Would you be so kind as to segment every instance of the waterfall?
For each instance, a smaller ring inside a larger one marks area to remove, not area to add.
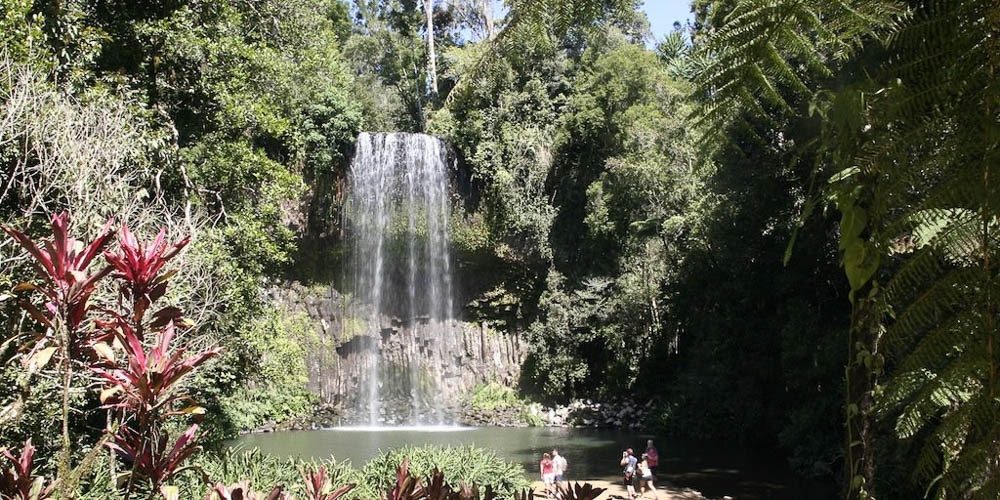
[[[447,352],[447,349],[425,349],[428,343],[447,341],[448,329],[455,328],[453,318],[454,305],[450,249],[450,207],[446,148],[441,140],[428,135],[401,133],[360,133],[349,173],[349,196],[346,221],[350,253],[347,257],[347,276],[353,280],[352,293],[364,309],[353,312],[362,334],[371,337],[366,346],[366,380],[361,381],[356,404],[359,416],[367,412],[369,425],[379,425],[387,401],[408,401],[408,424],[440,424],[443,420],[440,398],[435,395],[448,359],[433,359],[421,364],[417,361],[433,352]],[[405,352],[385,352],[383,340],[392,335],[407,335]]]

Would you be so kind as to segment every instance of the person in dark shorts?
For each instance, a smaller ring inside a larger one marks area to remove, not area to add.
[[[639,481],[637,470],[637,465],[638,461],[634,454],[633,450],[630,448],[625,451],[623,451],[620,466],[624,467],[623,474],[623,481],[627,491],[629,498],[636,498],[636,491]]]

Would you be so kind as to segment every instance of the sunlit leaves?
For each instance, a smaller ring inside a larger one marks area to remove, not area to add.
[[[904,11],[893,1],[871,0],[842,0],[827,2],[814,2],[799,0],[744,0],[739,2],[725,22],[710,38],[704,52],[711,63],[695,78],[710,103],[698,113],[702,125],[717,130],[732,122],[740,113],[748,111],[764,115],[796,113],[786,95],[810,96],[822,80],[830,77],[841,62],[864,43],[868,43],[894,23]]]

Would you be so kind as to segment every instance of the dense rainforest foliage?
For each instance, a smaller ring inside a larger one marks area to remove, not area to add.
[[[352,0],[97,2],[78,0],[1,0],[0,16],[0,223],[43,237],[52,214],[72,212],[75,234],[94,236],[109,217],[145,235],[165,226],[172,240],[191,236],[163,301],[184,310],[192,325],[180,335],[188,346],[224,348],[185,382],[215,440],[307,412],[317,398],[306,389],[304,353],[317,339],[308,321],[273,307],[263,291],[286,280],[334,283],[340,263],[345,170],[355,136],[361,130],[429,132],[447,140],[470,182],[452,218],[468,318],[528,338],[529,355],[520,375],[519,396],[550,402],[581,398],[655,401],[657,433],[686,439],[734,442],[780,455],[801,475],[820,478],[852,498],[996,498],[1000,495],[998,214],[1000,161],[1000,5],[984,0],[693,0],[693,22],[654,42],[639,0]],[[25,353],[42,329],[20,305],[33,264],[14,240],[0,240],[0,446],[33,438],[41,456],[54,457],[60,448],[61,379],[57,368]],[[71,379],[73,452],[83,457],[107,423],[85,375]],[[113,302],[114,290],[97,289],[98,301]]]

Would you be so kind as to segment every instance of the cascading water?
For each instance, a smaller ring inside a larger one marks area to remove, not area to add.
[[[445,358],[418,364],[418,358],[448,349],[425,349],[428,343],[446,341],[448,329],[454,328],[450,242],[450,207],[446,148],[441,140],[428,135],[400,133],[360,133],[349,175],[348,235],[351,254],[348,258],[348,276],[353,279],[353,293],[365,309],[353,313],[371,340],[366,348],[367,377],[356,400],[359,416],[367,410],[369,425],[378,425],[383,419],[385,401],[408,401],[408,424],[441,424],[444,420],[440,400],[434,392],[440,384]],[[401,331],[408,336],[405,353],[383,353],[380,340]]]

